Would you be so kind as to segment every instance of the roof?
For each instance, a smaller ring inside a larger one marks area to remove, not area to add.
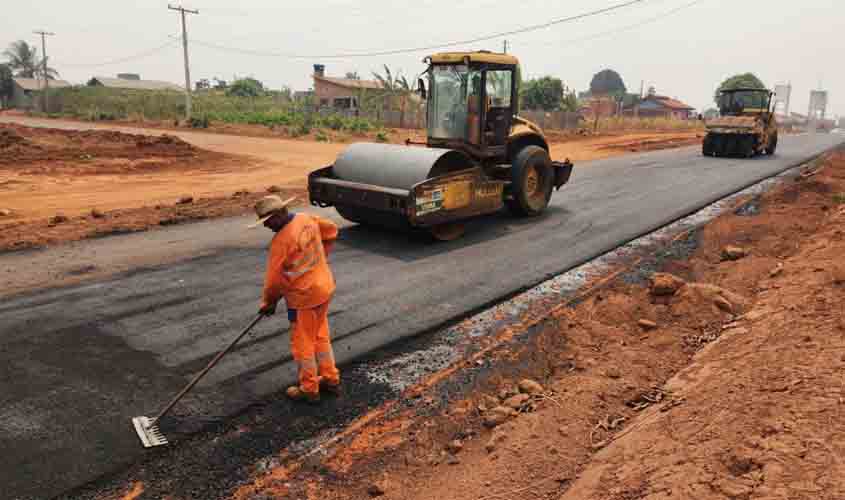
[[[693,110],[694,108],[676,99],[667,96],[659,95],[650,95],[645,98],[640,105],[642,107],[646,107],[652,109],[659,107],[667,108],[673,110],[680,111],[689,110]]]
[[[384,88],[381,82],[372,80],[364,80],[341,78],[328,77],[316,75],[312,75],[316,79],[339,86],[352,89],[382,89]]]
[[[487,52],[489,51],[478,51],[476,52],[452,52],[438,53],[430,56],[431,63],[436,64],[455,64],[462,63],[465,57],[469,57],[470,62],[477,62],[510,65],[519,65],[518,59],[514,56],[506,54]]]
[[[43,80],[32,78],[13,78],[13,81],[19,86],[25,90],[31,91],[34,90],[41,90],[43,87]],[[62,88],[72,86],[69,82],[62,80],[50,80],[49,85],[50,88]]]
[[[93,80],[105,87],[122,89],[145,90],[165,90],[184,91],[183,87],[169,82],[153,80],[132,80],[116,78],[102,77],[94,77]]]
[[[669,98],[659,98],[658,100],[664,107],[669,108],[675,110],[690,110],[694,109],[694,108],[682,102],[675,99]]]

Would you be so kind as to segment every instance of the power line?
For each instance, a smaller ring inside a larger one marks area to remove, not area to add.
[[[540,44],[536,44],[529,42],[524,45],[529,46],[540,46],[563,45],[575,44],[581,42],[588,41],[610,35],[616,34],[634,29],[663,19],[671,16],[679,12],[687,9],[707,0],[695,0],[657,15],[647,18],[635,23],[610,30],[572,39],[560,41],[544,42]]]
[[[263,51],[230,47],[205,41],[193,40],[199,45],[214,49],[235,52],[249,55],[295,59],[338,59],[383,56],[428,51],[457,46],[463,46],[471,44],[544,29],[552,26],[575,21],[608,13],[633,5],[643,3],[650,0],[630,0],[626,2],[576,15],[555,19],[550,21],[469,39],[425,46],[378,51],[331,54],[302,55],[278,52]]]
[[[63,62],[63,66],[72,67],[77,67],[81,68],[86,67],[98,67],[123,63],[148,57],[173,46],[179,42],[182,38],[178,37],[170,40],[163,44],[146,50],[141,52],[120,58],[99,63],[65,64]]]

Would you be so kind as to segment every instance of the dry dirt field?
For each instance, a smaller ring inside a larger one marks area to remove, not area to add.
[[[260,473],[234,497],[241,500],[262,498],[447,500],[576,499],[612,500],[721,499],[845,499],[845,389],[842,376],[845,363],[845,154],[840,150],[795,180],[790,180],[687,236],[696,244],[688,257],[663,260],[656,274],[612,281],[576,303],[560,305],[550,317],[541,318],[530,341],[503,345],[403,394],[404,402],[415,401],[411,409],[399,412],[375,411],[352,426],[327,455],[302,461],[280,449],[281,467]],[[486,375],[474,379],[459,375],[482,360],[493,365]],[[443,386],[451,389],[445,406],[437,406]],[[451,378],[459,381],[446,386],[440,384]]]
[[[330,164],[352,138],[346,138],[341,142],[322,143],[306,138],[297,140],[190,131],[165,132],[125,127],[112,128],[96,125],[88,130],[72,130],[83,124],[71,122],[17,117],[32,124],[57,128],[38,128],[0,122],[0,251],[39,247],[90,237],[143,230],[158,226],[206,218],[247,213],[256,199],[271,189],[286,195],[298,195],[304,203],[307,173],[316,168]],[[553,158],[567,157],[576,162],[647,150],[682,146],[701,141],[696,132],[652,133],[588,137],[550,134]],[[390,142],[400,143],[410,131],[391,131]]]

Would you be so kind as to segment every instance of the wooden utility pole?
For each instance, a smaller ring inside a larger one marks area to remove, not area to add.
[[[508,41],[505,39],[503,42],[503,53],[506,54],[508,53]]]
[[[181,6],[175,7],[171,5],[168,5],[168,9],[181,12],[182,36],[184,56],[185,78],[186,113],[186,120],[190,120],[191,116],[191,85],[189,65],[188,44],[188,38],[186,24],[186,13],[193,14],[199,14],[199,10],[193,10],[187,9]]]
[[[49,78],[47,72],[46,38],[46,36],[53,36],[56,34],[42,30],[33,32],[42,36],[42,76],[44,81],[43,86],[43,95],[42,100],[43,112],[49,113]]]

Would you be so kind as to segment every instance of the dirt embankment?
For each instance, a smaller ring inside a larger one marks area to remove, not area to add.
[[[243,487],[234,498],[407,499],[650,499],[845,498],[844,392],[841,373],[845,366],[845,178],[845,153],[833,154],[819,171],[778,187],[689,237],[697,246],[689,259],[656,260],[662,273],[644,279],[643,268],[631,272],[575,304],[563,305],[520,339],[468,362],[445,381],[407,391],[401,409],[369,416],[324,457],[287,461],[284,466],[258,475],[253,484]],[[528,378],[540,382],[540,388],[518,381]]]
[[[206,191],[197,185],[197,180],[250,170],[256,160],[198,148],[173,135],[148,136],[105,130],[67,130],[36,128],[0,124],[0,251],[29,248],[111,234],[140,231],[155,227],[208,218],[247,213],[258,198],[267,194],[265,190],[241,189],[224,195],[213,192],[203,197],[193,193]],[[302,187],[276,186],[273,190],[284,195],[299,194],[304,200]]]

